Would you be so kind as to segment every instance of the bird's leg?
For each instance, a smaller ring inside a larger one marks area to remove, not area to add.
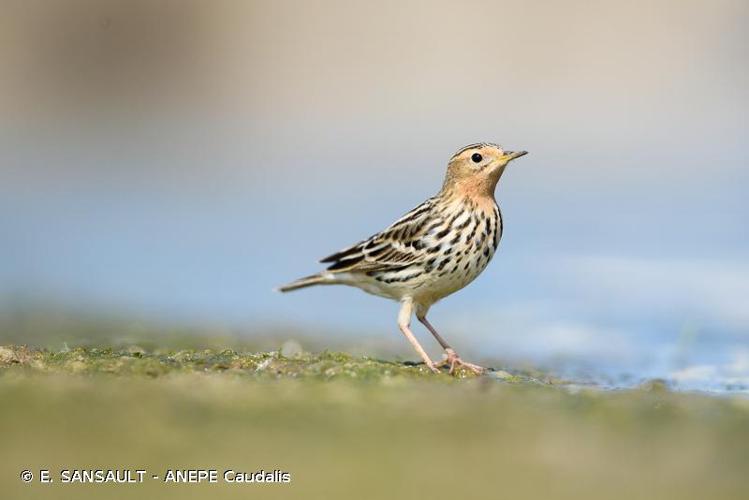
[[[410,323],[413,310],[413,303],[409,300],[404,300],[398,316],[398,324],[400,329],[420,356],[426,365],[432,372],[439,373],[439,371],[436,367],[416,338],[410,329]]]
[[[483,367],[463,361],[455,351],[439,334],[426,318],[426,314],[421,315],[417,314],[419,320],[432,334],[445,351],[447,357],[442,361],[434,366],[436,367],[449,366],[449,373],[454,375],[456,367],[461,366],[477,374],[482,374],[485,370]]]

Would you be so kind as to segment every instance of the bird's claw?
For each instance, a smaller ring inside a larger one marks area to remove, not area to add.
[[[449,374],[454,375],[456,374],[456,368],[460,367],[468,370],[477,375],[481,375],[485,370],[485,368],[475,364],[463,361],[457,353],[452,349],[447,349],[445,357],[442,361],[434,365],[437,368],[441,368],[447,366],[449,367]]]

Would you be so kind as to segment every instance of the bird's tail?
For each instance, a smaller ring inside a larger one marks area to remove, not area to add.
[[[278,287],[277,290],[281,292],[288,292],[307,287],[316,285],[321,284],[330,283],[326,279],[322,274],[314,274],[296,280],[292,282],[282,286]]]

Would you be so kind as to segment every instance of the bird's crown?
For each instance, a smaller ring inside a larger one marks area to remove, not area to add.
[[[502,151],[502,147],[496,143],[484,142],[470,144],[461,148],[455,152],[451,159],[452,160],[456,158],[465,152],[472,149],[481,149],[489,147]]]

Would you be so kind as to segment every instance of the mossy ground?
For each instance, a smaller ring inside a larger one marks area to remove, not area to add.
[[[124,349],[83,347],[54,351],[43,349],[31,349],[25,346],[0,346],[0,366],[30,373],[61,373],[91,375],[99,374],[156,377],[178,374],[197,373],[223,373],[229,376],[258,379],[300,378],[320,380],[345,379],[379,381],[392,378],[425,378],[445,382],[457,379],[477,377],[469,370],[458,370],[450,376],[445,368],[441,374],[435,376],[421,363],[391,361],[371,358],[365,356],[357,357],[346,353],[325,351],[318,353],[298,351],[288,356],[281,350],[265,352],[243,352],[230,349],[188,349],[176,350],[158,349],[149,352],[138,346],[131,346]],[[519,372],[512,374],[504,370],[489,369],[485,378],[499,379],[509,383],[528,383],[551,384],[564,382],[541,373]]]
[[[326,352],[316,354],[204,349],[78,348],[54,351],[0,346],[0,387],[2,443],[0,486],[4,498],[226,498],[231,497],[310,498],[741,498],[749,488],[749,400],[673,393],[658,383],[627,391],[604,391],[579,387],[535,373],[496,371],[484,377],[432,375],[423,366]],[[291,484],[168,484],[150,479],[144,484],[75,485],[24,483],[17,477],[22,469],[56,471],[77,468],[131,468],[162,475],[166,469],[193,468],[248,471],[280,469],[291,472]]]

